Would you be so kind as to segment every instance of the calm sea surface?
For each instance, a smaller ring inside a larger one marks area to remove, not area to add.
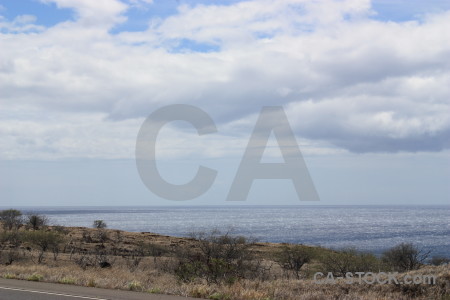
[[[230,230],[234,233],[258,239],[258,241],[299,243],[336,248],[355,247],[360,250],[378,253],[401,242],[411,242],[423,248],[432,250],[433,255],[443,255],[450,256],[450,206],[259,206],[181,207],[79,207],[63,208],[59,207],[21,208],[22,212],[32,211],[47,215],[52,223],[67,226],[91,226],[94,220],[101,219],[105,221],[109,228],[131,231],[144,231],[176,236],[185,236],[194,231],[206,231],[211,229]]]

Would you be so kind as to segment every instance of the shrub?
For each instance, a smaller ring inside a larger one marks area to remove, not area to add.
[[[284,245],[281,249],[276,255],[275,261],[285,270],[293,272],[296,278],[300,280],[300,270],[305,264],[310,262],[313,257],[313,253],[311,249],[307,247],[299,245],[291,245],[293,246]]]
[[[324,273],[332,272],[334,277],[340,276],[345,277],[346,273],[349,272],[355,273],[356,272],[370,272],[379,271],[380,263],[378,259],[372,254],[359,252],[354,249],[350,248],[335,252],[330,252],[323,255],[320,259],[323,269]]]
[[[22,239],[23,239],[22,235],[19,231],[15,230],[16,231],[8,231],[0,232],[0,263],[7,265],[11,265],[14,261],[18,261],[21,257],[19,253],[19,247],[22,243]]]
[[[93,223],[93,228],[102,229],[106,228],[107,226],[107,224],[102,220],[95,220]]]
[[[419,249],[411,243],[402,243],[388,250],[383,253],[382,258],[383,262],[390,268],[396,271],[403,272],[418,269],[428,257],[430,252],[427,252]]]
[[[14,274],[10,273],[7,273],[3,275],[3,278],[8,279],[15,279],[18,277]]]
[[[76,279],[75,279],[71,277],[65,277],[61,279],[57,282],[63,284],[68,284],[72,285],[76,283]]]
[[[13,209],[10,209],[6,210],[0,211],[0,220],[3,224],[3,227],[8,230],[10,230],[18,228],[22,223],[22,215],[21,211]]]
[[[143,288],[141,283],[137,281],[133,281],[128,284],[128,289],[131,291],[143,291]]]
[[[37,273],[35,273],[33,274],[26,279],[29,281],[41,281],[43,278],[43,276]]]
[[[97,249],[91,252],[83,251],[79,252],[78,254],[74,256],[74,261],[78,266],[84,270],[89,267],[110,268],[115,261],[115,257],[111,255],[106,251],[101,250],[97,248]]]
[[[196,239],[197,245],[194,249],[184,246],[176,252],[179,263],[175,271],[175,273],[181,281],[191,281],[196,278],[204,278],[210,283],[219,283],[223,282],[232,283],[240,278],[248,278],[258,276],[259,266],[259,262],[255,261],[252,253],[250,249],[251,244],[244,237],[236,236],[232,236],[228,233],[222,235],[219,231],[212,231],[210,234],[200,233],[193,234],[192,237]]]
[[[88,267],[96,266],[94,260],[91,255],[90,255],[86,252],[79,252],[78,254],[74,256],[74,261],[76,265],[77,265],[84,270]]]
[[[216,292],[212,294],[208,297],[208,298],[212,300],[230,300],[231,298],[230,296],[222,293]]]
[[[450,258],[442,256],[433,256],[430,262],[432,265],[436,266],[448,264],[450,263]]]
[[[7,232],[0,232],[0,243],[3,244],[8,244],[13,247],[15,248],[19,247],[22,242],[23,238],[23,236],[20,232],[16,231],[9,231]]]
[[[25,224],[28,227],[34,230],[38,230],[48,225],[48,219],[46,216],[42,216],[37,214],[31,214],[26,217]]]
[[[63,237],[59,234],[55,232],[49,232],[38,230],[39,231],[27,232],[25,235],[24,240],[35,246],[39,249],[38,260],[37,262],[40,263],[43,261],[44,257],[46,251],[51,250],[54,254],[55,261],[59,252],[59,248],[60,244],[64,241]]]
[[[131,251],[131,254],[127,255],[123,255],[123,257],[128,268],[130,272],[132,272],[136,271],[142,261],[144,256],[143,252],[136,250],[135,251]]]
[[[154,294],[161,294],[162,292],[162,290],[161,289],[157,287],[155,287],[151,288],[148,292]]]
[[[92,278],[88,280],[87,285],[89,287],[96,287],[96,283],[94,279],[93,280]]]
[[[204,277],[206,276],[207,270],[202,262],[198,261],[183,261],[187,258],[182,258],[178,266],[175,271],[175,273],[179,280],[183,281],[184,282],[190,282],[197,278]]]

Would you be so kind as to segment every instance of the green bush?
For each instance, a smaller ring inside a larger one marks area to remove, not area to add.
[[[47,226],[48,224],[48,218],[45,216],[40,215],[36,214],[31,214],[27,216],[25,220],[25,225],[29,228],[33,229],[34,230],[38,230],[43,228]]]
[[[180,261],[179,264],[175,270],[175,274],[177,275],[178,279],[184,282],[190,282],[196,279],[196,278],[203,277],[203,274],[207,271],[203,263],[199,261]]]
[[[106,228],[107,226],[106,222],[105,222],[102,220],[95,220],[93,223],[93,228],[102,229]]]
[[[8,279],[16,279],[17,277],[15,274],[7,273],[3,275],[3,278]]]
[[[57,282],[59,283],[64,284],[70,284],[72,285],[76,283],[76,279],[69,277],[65,277],[61,279]]]
[[[13,247],[16,248],[20,246],[23,240],[23,235],[21,232],[17,231],[3,231],[5,232],[0,232],[0,243],[3,244],[8,244]]]
[[[283,245],[281,249],[276,253],[275,260],[285,271],[290,271],[294,274],[297,279],[300,279],[300,272],[303,266],[308,263],[313,259],[314,255],[312,248],[304,246],[298,245]]]
[[[14,262],[19,260],[22,258],[19,252],[19,249],[22,243],[23,237],[22,233],[16,230],[11,231],[6,231],[0,232],[0,249],[3,249],[3,251],[0,251],[0,264],[10,265]]]
[[[55,260],[59,252],[59,248],[61,244],[64,240],[63,236],[56,232],[51,232],[40,230],[29,232],[24,233],[24,240],[29,243],[38,248],[39,252],[37,262],[40,263],[43,261],[44,257],[46,251],[52,251],[54,255]]]
[[[35,273],[33,274],[26,279],[29,281],[41,281],[43,278],[43,276],[37,273]]]
[[[16,229],[23,223],[22,216],[22,212],[18,210],[12,209],[7,209],[9,210],[4,210],[0,211],[0,221],[2,222],[4,229],[9,230]]]
[[[179,263],[174,272],[181,281],[191,281],[197,278],[201,278],[205,279],[210,283],[222,283],[220,282],[232,283],[241,278],[249,278],[259,276],[259,262],[254,259],[254,255],[250,249],[251,243],[247,241],[244,237],[236,236],[232,236],[228,233],[222,234],[218,231],[213,231],[210,233],[196,233],[191,236],[198,242],[194,248],[187,248],[184,244],[176,253]]]
[[[128,289],[131,291],[142,291],[143,289],[142,284],[140,282],[136,281],[133,281],[128,284]]]
[[[322,272],[325,273],[331,272],[336,277],[340,276],[345,277],[346,273],[349,272],[355,273],[356,272],[375,272],[380,271],[381,264],[379,259],[372,254],[359,252],[356,250],[351,248],[338,251],[325,253],[320,259],[320,262],[322,266]]]
[[[157,287],[155,287],[151,288],[148,292],[154,294],[161,294],[162,292],[162,290],[161,289]]]

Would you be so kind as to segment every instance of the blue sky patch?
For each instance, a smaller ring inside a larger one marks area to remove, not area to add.
[[[70,20],[74,19],[74,11],[70,9],[63,9],[57,8],[56,4],[52,3],[42,3],[36,0],[1,0],[0,3],[1,7],[0,11],[0,15],[5,18],[9,21],[13,21],[17,16],[24,15],[32,15],[36,17],[34,24],[43,26],[47,27],[51,27],[59,23]]]
[[[178,7],[182,5],[187,5],[191,7],[199,5],[230,5],[244,1],[238,0],[197,0],[193,1],[181,0],[154,0],[153,4],[143,4],[136,6],[130,6],[130,8],[125,14],[127,21],[114,27],[111,31],[112,35],[122,32],[137,32],[147,30],[152,19],[164,19],[170,16],[178,14]],[[371,17],[376,20],[382,21],[405,22],[403,21],[421,20],[426,14],[433,13],[438,13],[450,9],[450,1],[446,0],[372,0],[372,9],[377,13]],[[19,15],[32,15],[36,17],[34,24],[47,27],[50,27],[62,22],[74,19],[75,14],[72,9],[64,8],[57,8],[56,4],[52,3],[43,3],[37,0],[0,0],[0,15],[10,22]]]
[[[180,1],[172,0],[155,0],[152,4],[137,6],[131,6],[125,14],[127,21],[114,27],[110,32],[113,34],[116,34],[122,32],[138,32],[147,30],[150,23],[152,19],[162,19],[168,17],[168,16],[177,14],[177,8]]]
[[[371,17],[377,20],[384,21],[403,22],[423,19],[426,14],[435,13],[439,13],[450,9],[450,1],[446,0],[429,0],[425,1],[421,0],[374,0],[372,3],[372,8],[377,14]]]
[[[181,39],[176,46],[172,48],[170,52],[172,53],[176,53],[191,52],[191,51],[207,53],[210,52],[215,52],[220,51],[220,47],[218,45],[214,45],[206,43],[201,43],[188,39]]]

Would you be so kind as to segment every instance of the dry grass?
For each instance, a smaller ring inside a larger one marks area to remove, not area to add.
[[[450,291],[450,266],[427,267],[409,274],[430,274],[438,276],[436,285],[407,285],[398,286],[391,284],[380,285],[356,284],[349,285],[342,282],[333,285],[329,284],[319,285],[310,280],[286,280],[280,279],[267,281],[253,280],[242,280],[230,285],[207,284],[201,281],[192,283],[180,283],[173,275],[152,270],[131,272],[121,267],[113,267],[109,269],[96,268],[83,270],[72,266],[58,266],[51,267],[44,265],[23,265],[19,264],[3,267],[0,273],[0,277],[30,280],[36,277],[40,281],[89,286],[112,289],[119,289],[153,293],[171,294],[209,299],[231,299],[239,300],[262,299],[299,300],[314,299],[318,300],[333,299],[358,299],[362,300],[385,299],[449,299]]]
[[[132,233],[114,230],[107,230],[109,238],[103,245],[96,242],[83,242],[83,234],[96,235],[95,229],[79,228],[67,228],[65,252],[60,254],[57,260],[53,260],[51,253],[47,254],[43,264],[32,263],[27,245],[22,245],[20,249],[20,257],[10,265],[1,265],[0,270],[0,277],[14,279],[41,281],[113,289],[131,290],[140,292],[169,294],[219,300],[248,300],[253,299],[268,300],[343,299],[347,300],[356,299],[366,300],[383,299],[397,299],[401,300],[412,299],[450,299],[450,265],[437,267],[427,266],[419,270],[410,272],[411,275],[420,274],[433,275],[437,276],[437,283],[433,285],[412,285],[376,284],[372,285],[355,283],[351,285],[341,282],[333,285],[329,284],[322,285],[314,283],[311,279],[295,280],[285,278],[280,268],[272,260],[274,251],[281,246],[277,244],[261,243],[254,245],[254,249],[260,257],[265,259],[265,263],[272,266],[271,277],[265,280],[259,279],[243,279],[230,284],[207,284],[204,280],[200,279],[187,283],[180,282],[174,274],[166,271],[161,266],[166,262],[170,262],[171,257],[144,257],[136,269],[130,268],[125,258],[118,256],[114,258],[114,262],[110,268],[88,267],[84,269],[75,264],[70,252],[73,247],[90,251],[102,247],[110,251],[113,247],[123,252],[135,250],[139,243],[145,241],[170,249],[177,246],[188,247],[194,247],[195,243],[192,239],[170,237],[149,233]],[[317,252],[324,253],[330,250],[317,248]],[[6,246],[0,253],[10,251]],[[306,268],[315,268],[313,263]]]

